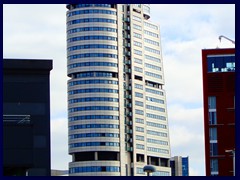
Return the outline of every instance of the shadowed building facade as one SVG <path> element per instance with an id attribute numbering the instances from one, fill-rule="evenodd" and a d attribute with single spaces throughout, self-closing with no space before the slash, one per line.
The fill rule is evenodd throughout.
<path id="1" fill-rule="evenodd" d="M 50 100 L 50 94 L 49 75 L 52 68 L 52 60 L 18 59 L 4 59 L 3 62 L 3 176 L 50 176 Z"/>

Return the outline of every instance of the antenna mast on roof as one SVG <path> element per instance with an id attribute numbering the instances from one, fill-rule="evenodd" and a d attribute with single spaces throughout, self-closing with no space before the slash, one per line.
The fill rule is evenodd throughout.
<path id="1" fill-rule="evenodd" d="M 224 38 L 230 41 L 234 44 L 235 44 L 235 41 L 234 41 L 230 39 L 225 36 L 221 35 L 220 37 L 219 35 L 219 40 L 221 43 L 221 39 Z"/>

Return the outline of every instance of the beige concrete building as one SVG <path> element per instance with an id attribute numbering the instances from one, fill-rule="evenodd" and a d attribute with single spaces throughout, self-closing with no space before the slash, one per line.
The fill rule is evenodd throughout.
<path id="1" fill-rule="evenodd" d="M 55 170 L 51 170 L 51 176 L 68 176 L 68 170 L 57 170 L 53 169 Z"/>
<path id="2" fill-rule="evenodd" d="M 76 176 L 144 176 L 143 167 L 148 164 L 155 166 L 156 172 L 152 175 L 165 176 L 170 176 L 171 170 L 169 162 L 170 158 L 170 148 L 166 99 L 164 87 L 164 78 L 162 52 L 160 38 L 160 33 L 159 26 L 150 21 L 150 4 L 67 4 L 67 47 L 68 75 L 70 79 L 68 83 L 69 141 L 69 154 L 72 155 L 72 162 L 69 163 L 69 175 Z"/>

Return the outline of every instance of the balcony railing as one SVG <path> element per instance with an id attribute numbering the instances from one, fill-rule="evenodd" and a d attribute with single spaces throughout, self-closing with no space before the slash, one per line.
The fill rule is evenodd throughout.
<path id="1" fill-rule="evenodd" d="M 6 124 L 18 125 L 23 124 L 30 124 L 31 122 L 31 116 L 29 115 L 3 115 L 3 123 Z"/>

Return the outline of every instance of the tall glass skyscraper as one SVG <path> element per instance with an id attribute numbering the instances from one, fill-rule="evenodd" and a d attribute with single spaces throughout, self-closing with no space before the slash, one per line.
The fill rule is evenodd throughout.
<path id="1" fill-rule="evenodd" d="M 98 176 L 105 175 L 126 176 L 147 175 L 143 172 L 143 168 L 146 164 L 155 166 L 156 170 L 152 175 L 163 176 L 170 176 L 171 172 L 170 163 L 170 146 L 165 92 L 164 87 L 164 77 L 159 26 L 149 21 L 150 17 L 150 4 L 67 4 L 67 61 L 68 75 L 70 79 L 68 82 L 68 105 L 69 137 L 69 154 L 72 155 L 72 162 L 69 163 L 69 171 L 71 176 L 90 175 Z"/>

